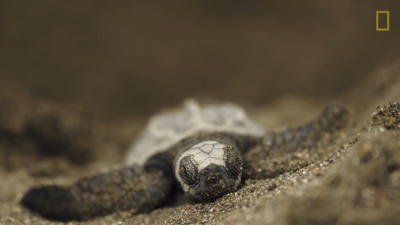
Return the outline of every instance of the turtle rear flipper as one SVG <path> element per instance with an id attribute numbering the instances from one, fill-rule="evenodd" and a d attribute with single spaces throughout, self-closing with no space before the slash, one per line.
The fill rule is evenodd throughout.
<path id="1" fill-rule="evenodd" d="M 54 185 L 44 186 L 33 188 L 26 193 L 21 202 L 26 207 L 49 219 L 60 221 L 67 221 L 74 220 L 81 221 L 119 211 L 131 211 L 135 213 L 150 211 L 160 204 L 165 200 L 172 190 L 173 182 L 170 178 L 165 176 L 159 171 L 139 173 L 134 167 L 124 167 L 90 177 L 85 178 L 70 186 L 65 187 Z"/>

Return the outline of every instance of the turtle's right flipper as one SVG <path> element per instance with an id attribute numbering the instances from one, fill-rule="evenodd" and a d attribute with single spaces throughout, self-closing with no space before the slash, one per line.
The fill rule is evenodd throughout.
<path id="1" fill-rule="evenodd" d="M 264 143 L 268 151 L 275 151 L 294 152 L 300 150 L 298 149 L 314 148 L 323 146 L 337 139 L 332 135 L 344 129 L 348 126 L 350 119 L 350 112 L 348 108 L 340 104 L 332 104 L 327 106 L 317 118 L 303 125 L 291 128 L 286 128 L 280 131 L 267 133 L 264 138 Z"/>
<path id="2" fill-rule="evenodd" d="M 243 175 L 245 179 L 257 179 L 275 177 L 286 172 L 298 170 L 313 163 L 319 163 L 326 159 L 334 152 L 338 152 L 342 145 L 346 140 L 345 129 L 349 124 L 351 115 L 350 111 L 346 106 L 339 104 L 333 104 L 327 106 L 321 114 L 313 120 L 303 125 L 292 128 L 286 128 L 279 131 L 271 132 L 267 133 L 263 139 L 263 143 L 262 147 L 254 148 L 243 155 Z"/>
<path id="3" fill-rule="evenodd" d="M 109 214 L 113 212 L 130 210 L 136 213 L 150 211 L 165 200 L 172 190 L 173 181 L 165 176 L 159 171 L 139 173 L 134 167 L 122 167 L 108 172 L 85 178 L 70 186 L 64 187 L 55 185 L 43 186 L 30 189 L 25 195 L 21 201 L 24 206 L 41 215 L 52 220 L 65 221 L 76 220 L 80 221 L 89 219 L 98 216 Z"/>

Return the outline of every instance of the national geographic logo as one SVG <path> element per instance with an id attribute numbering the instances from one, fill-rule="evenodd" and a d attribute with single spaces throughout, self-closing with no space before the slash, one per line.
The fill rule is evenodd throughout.
<path id="1" fill-rule="evenodd" d="M 390 17 L 389 10 L 377 10 L 376 13 L 376 31 L 389 31 L 390 29 Z"/>

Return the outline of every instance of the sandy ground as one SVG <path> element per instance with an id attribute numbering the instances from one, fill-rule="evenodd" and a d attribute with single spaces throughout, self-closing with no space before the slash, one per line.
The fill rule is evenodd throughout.
<path id="1" fill-rule="evenodd" d="M 400 100 L 400 9 L 398 0 L 367 1 L 352 0 L 325 2 L 314 0 L 300 3 L 296 0 L 279 1 L 247 1 L 243 3 L 228 1 L 112 1 L 52 1 L 43 0 L 31 2 L 7 1 L 0 2 L 0 132 L 0 224 L 62 224 L 45 219 L 21 206 L 20 200 L 31 187 L 47 184 L 67 185 L 84 176 L 92 175 L 121 163 L 128 148 L 144 127 L 151 116 L 165 108 L 179 106 L 187 97 L 194 97 L 204 104 L 231 101 L 244 107 L 252 119 L 270 130 L 300 125 L 313 119 L 331 102 L 341 102 L 351 110 L 351 122 L 327 147 L 278 153 L 266 159 L 265 169 L 275 175 L 246 180 L 239 190 L 209 203 L 187 202 L 179 192 L 160 207 L 150 213 L 136 215 L 132 212 L 121 212 L 83 222 L 70 222 L 69 224 L 366 224 L 398 224 L 400 212 L 400 190 L 399 129 L 389 124 L 396 125 L 395 114 L 374 121 L 381 124 L 369 130 L 372 115 L 378 105 L 388 105 L 389 101 Z M 391 31 L 387 32 L 375 32 L 375 10 L 390 10 Z"/>
<path id="2" fill-rule="evenodd" d="M 246 180 L 238 191 L 224 196 L 210 203 L 193 203 L 180 200 L 179 193 L 164 206 L 148 214 L 135 215 L 130 212 L 121 212 L 84 222 L 70 222 L 70 224 L 260 224 L 394 224 L 399 221 L 400 209 L 400 153 L 400 130 L 395 125 L 390 131 L 382 128 L 367 129 L 371 122 L 371 115 L 378 106 L 400 98 L 400 64 L 398 62 L 377 69 L 372 77 L 343 94 L 344 103 L 352 109 L 352 123 L 339 140 L 327 148 L 325 153 L 311 159 L 304 155 L 299 159 L 292 158 L 303 163 L 300 168 L 287 168 L 287 172 L 273 177 L 255 180 Z M 22 207 L 19 203 L 24 193 L 32 186 L 52 183 L 67 184 L 84 175 L 92 174 L 104 167 L 117 163 L 123 156 L 126 147 L 132 138 L 130 134 L 136 132 L 128 128 L 138 121 L 118 121 L 112 124 L 91 124 L 82 106 L 62 105 L 35 100 L 21 94 L 13 94 L 15 86 L 11 89 L 4 88 L 2 95 L 2 125 L 0 182 L 2 186 L 0 193 L 0 224 L 58 224 L 40 217 Z M 301 124 L 316 116 L 330 100 L 325 99 L 320 102 L 292 97 L 285 97 L 271 104 L 250 112 L 257 122 L 272 128 L 289 125 Z M 48 148 L 60 148 L 59 144 L 64 147 L 58 152 L 47 153 Z M 292 107 L 306 110 L 287 110 Z M 53 116 L 58 119 L 49 120 L 49 115 Z M 86 152 L 81 158 L 77 161 L 82 152 Z M 10 110 L 17 113 L 9 114 Z"/>

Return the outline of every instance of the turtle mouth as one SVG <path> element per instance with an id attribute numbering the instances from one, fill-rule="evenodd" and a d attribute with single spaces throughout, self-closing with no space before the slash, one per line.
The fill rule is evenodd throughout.
<path id="1" fill-rule="evenodd" d="M 218 197 L 228 193 L 236 191 L 237 187 L 241 180 L 241 173 L 237 177 L 233 177 L 229 175 L 226 167 L 213 164 L 211 164 L 205 168 L 200 172 L 199 177 L 199 183 L 195 186 L 190 188 L 190 189 L 187 193 L 190 198 L 200 201 L 211 201 Z"/>

